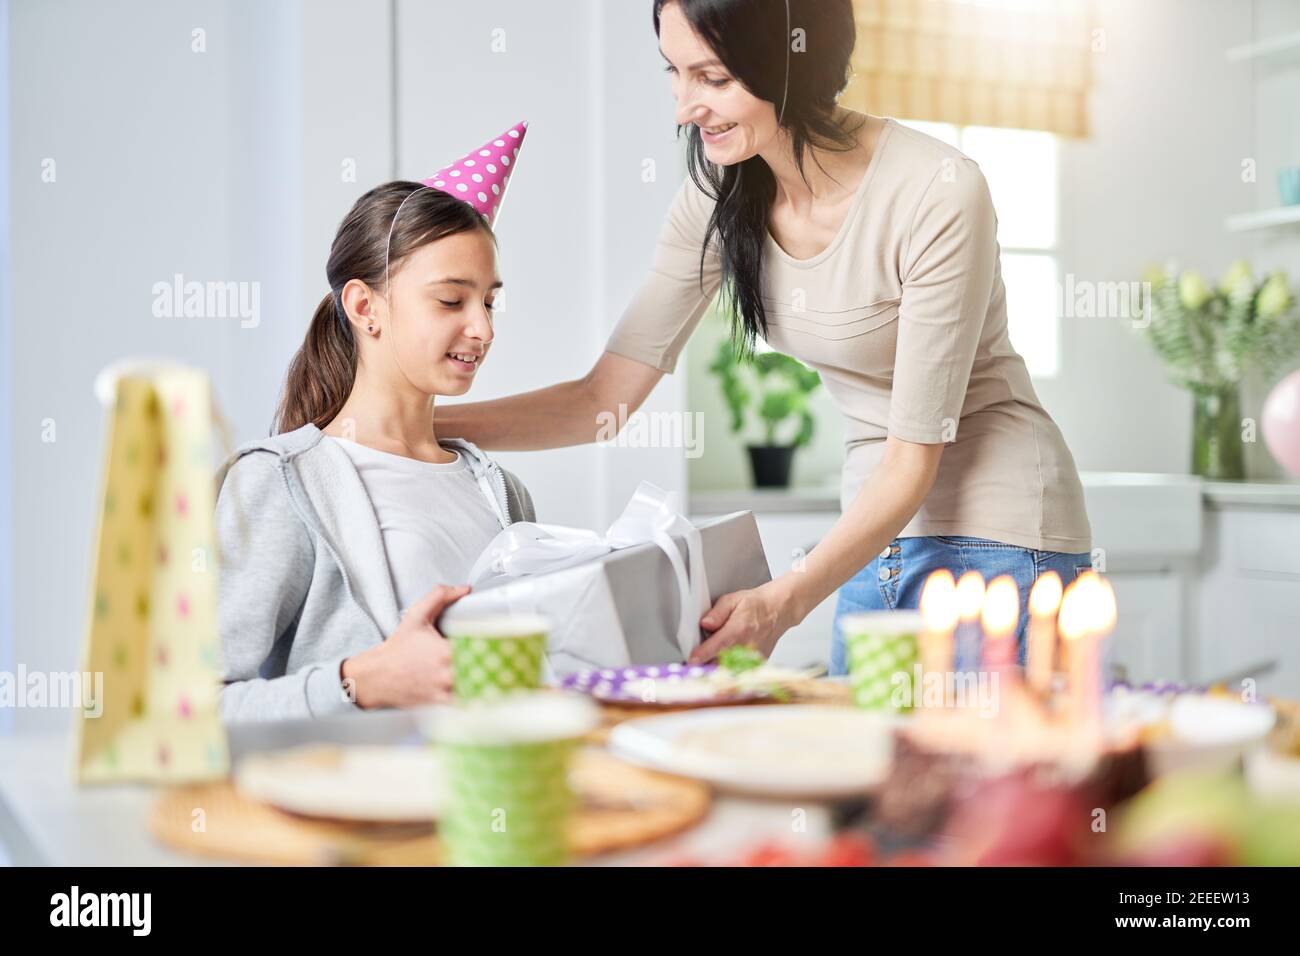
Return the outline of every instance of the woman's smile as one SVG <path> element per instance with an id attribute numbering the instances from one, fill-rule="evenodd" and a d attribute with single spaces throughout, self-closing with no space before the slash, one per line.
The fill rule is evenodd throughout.
<path id="1" fill-rule="evenodd" d="M 730 132 L 735 129 L 738 125 L 737 123 L 726 123 L 721 125 L 710 127 L 700 126 L 701 135 L 704 141 L 709 144 L 717 144 L 725 140 Z"/>

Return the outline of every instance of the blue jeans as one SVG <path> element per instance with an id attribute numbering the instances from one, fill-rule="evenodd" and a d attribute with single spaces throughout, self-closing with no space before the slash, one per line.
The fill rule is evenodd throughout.
<path id="1" fill-rule="evenodd" d="M 1040 551 L 964 535 L 896 538 L 886 550 L 839 589 L 833 630 L 830 673 L 837 676 L 847 673 L 846 654 L 840 622 L 844 615 L 858 612 L 917 608 L 925 580 L 932 571 L 947 568 L 957 577 L 969 570 L 979 571 L 987 581 L 1004 574 L 1014 577 L 1020 592 L 1021 613 L 1017 634 L 1019 661 L 1024 662 L 1028 596 L 1034 580 L 1047 570 L 1055 570 L 1066 585 L 1091 567 L 1091 554 Z"/>

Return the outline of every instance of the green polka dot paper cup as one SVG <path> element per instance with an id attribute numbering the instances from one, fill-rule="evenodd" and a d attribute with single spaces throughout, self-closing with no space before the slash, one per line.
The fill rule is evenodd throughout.
<path id="1" fill-rule="evenodd" d="M 542 686 L 543 668 L 549 625 L 544 619 L 530 615 L 491 616 L 458 618 L 443 628 L 442 634 L 451 642 L 454 688 L 455 697 L 462 700 L 497 696 L 516 691 L 537 689 Z"/>
<path id="2" fill-rule="evenodd" d="M 847 615 L 841 620 L 841 629 L 844 636 L 850 681 L 856 705 L 860 708 L 903 712 L 912 710 L 915 697 L 913 683 L 919 656 L 919 639 L 922 629 L 922 620 L 918 611 L 879 611 Z"/>
<path id="3" fill-rule="evenodd" d="M 438 746 L 448 783 L 448 800 L 438 828 L 447 864 L 457 866 L 558 866 L 569 862 L 568 824 L 576 802 L 568 780 L 569 760 L 581 737 L 598 725 L 597 707 L 585 696 L 537 691 L 434 708 L 428 715 L 428 733 Z"/>

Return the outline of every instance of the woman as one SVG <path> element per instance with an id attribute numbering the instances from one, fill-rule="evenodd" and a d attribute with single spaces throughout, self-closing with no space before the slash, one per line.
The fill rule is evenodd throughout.
<path id="1" fill-rule="evenodd" d="M 751 346 L 757 336 L 816 369 L 846 420 L 841 518 L 796 571 L 758 588 L 722 596 L 700 621 L 709 636 L 691 658 L 701 662 L 740 642 L 770 653 L 779 637 L 839 587 L 831 673 L 846 671 L 839 618 L 858 610 L 916 607 L 924 580 L 936 568 L 1013 575 L 1024 599 L 1035 576 L 1051 568 L 1069 582 L 1088 562 L 1090 532 L 1076 469 L 1059 430 L 1038 402 L 1023 361 L 1009 343 L 994 211 L 986 182 L 976 163 L 948 145 L 892 121 L 839 108 L 835 101 L 847 79 L 856 29 L 850 0 L 654 0 L 654 22 L 677 104 L 677 122 L 688 133 L 690 178 L 677 195 L 659 238 L 652 270 L 607 343 L 606 350 L 585 378 L 502 400 L 438 408 L 437 429 L 497 449 L 538 449 L 593 441 L 598 413 L 641 403 L 674 362 L 719 288 L 734 315 L 733 333 Z M 793 26 L 804 50 L 791 51 Z"/>

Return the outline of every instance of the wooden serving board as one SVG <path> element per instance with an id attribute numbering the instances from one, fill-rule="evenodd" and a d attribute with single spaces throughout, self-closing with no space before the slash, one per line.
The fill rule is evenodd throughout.
<path id="1" fill-rule="evenodd" d="M 242 797 L 229 781 L 168 789 L 151 808 L 149 831 L 160 843 L 183 852 L 240 863 L 276 865 L 358 865 L 425 866 L 439 864 L 439 842 L 427 824 L 370 824 L 296 816 Z M 570 841 L 576 859 L 640 846 L 682 831 L 699 822 L 709 811 L 711 796 L 708 785 L 632 766 L 598 750 L 584 750 L 575 755 L 572 776 L 581 806 L 571 822 Z"/>

